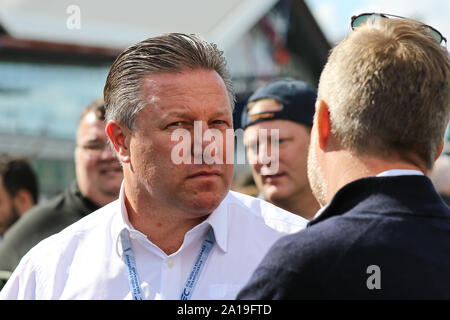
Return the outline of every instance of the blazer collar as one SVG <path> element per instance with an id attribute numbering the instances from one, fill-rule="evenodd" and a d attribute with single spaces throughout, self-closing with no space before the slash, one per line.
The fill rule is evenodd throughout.
<path id="1" fill-rule="evenodd" d="M 414 214 L 416 209 L 424 205 L 424 203 L 439 204 L 444 204 L 442 200 L 436 192 L 432 183 L 428 177 L 419 175 L 408 175 L 404 176 L 393 176 L 369 177 L 356 180 L 346 185 L 339 190 L 319 215 L 309 222 L 307 226 L 311 226 L 330 217 L 340 215 L 345 213 L 356 207 L 363 208 L 368 211 L 380 213 L 388 213 L 394 211 Z M 428 214 L 435 215 L 439 213 L 434 211 Z"/>

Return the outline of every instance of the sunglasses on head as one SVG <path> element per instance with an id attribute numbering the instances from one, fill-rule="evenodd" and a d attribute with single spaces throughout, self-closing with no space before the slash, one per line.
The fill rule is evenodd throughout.
<path id="1" fill-rule="evenodd" d="M 388 14 L 380 13 L 362 13 L 351 18 L 351 26 L 352 30 L 357 27 L 365 23 L 370 19 L 384 18 L 388 19 L 389 18 L 395 18 L 406 19 L 405 17 Z M 437 30 L 429 25 L 423 24 L 429 32 L 432 37 L 440 44 L 443 42 L 447 45 L 447 39 Z"/>

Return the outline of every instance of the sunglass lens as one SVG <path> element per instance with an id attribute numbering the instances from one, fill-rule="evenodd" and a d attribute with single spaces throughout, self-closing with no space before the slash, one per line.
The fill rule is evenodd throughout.
<path id="1" fill-rule="evenodd" d="M 373 14 L 363 14 L 358 16 L 353 19 L 351 27 L 353 28 L 353 29 L 362 25 L 367 22 L 370 18 L 374 16 Z"/>
<path id="2" fill-rule="evenodd" d="M 430 35 L 439 43 L 441 43 L 443 39 L 441 34 L 435 30 L 431 29 L 433 28 L 428 28 Z"/>

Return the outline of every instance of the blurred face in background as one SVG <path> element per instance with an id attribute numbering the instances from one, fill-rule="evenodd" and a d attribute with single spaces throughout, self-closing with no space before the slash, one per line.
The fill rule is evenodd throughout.
<path id="1" fill-rule="evenodd" d="M 264 167 L 270 166 L 270 163 L 264 164 L 260 162 L 251 165 L 251 167 L 255 182 L 258 188 L 264 195 L 265 199 L 276 204 L 278 201 L 284 201 L 300 196 L 306 192 L 311 192 L 307 178 L 307 159 L 310 136 L 309 128 L 295 122 L 286 120 L 268 120 L 251 125 L 245 130 L 244 139 L 249 159 L 250 153 L 261 152 L 261 143 L 270 143 L 270 139 L 267 141 L 258 141 L 258 132 L 263 129 L 267 130 L 267 136 L 270 137 L 270 132 L 275 129 L 279 129 L 279 164 L 277 172 L 271 172 Z M 248 112 L 250 115 L 263 112 L 280 110 L 281 106 L 275 99 L 263 99 L 256 102 Z M 257 147 L 257 151 L 249 147 L 252 145 Z M 266 150 L 271 150 L 271 146 L 267 146 Z"/>
<path id="2" fill-rule="evenodd" d="M 95 203 L 102 206 L 118 198 L 120 188 L 123 177 L 122 170 L 120 164 L 108 145 L 104 121 L 97 118 L 95 112 L 90 112 L 84 116 L 80 122 L 77 134 L 77 146 L 75 150 L 75 155 L 76 177 L 81 193 Z"/>
<path id="3" fill-rule="evenodd" d="M 0 235 L 1 237 L 4 233 L 14 222 L 19 216 L 13 200 L 9 193 L 6 189 L 3 184 L 3 179 L 0 175 Z"/>

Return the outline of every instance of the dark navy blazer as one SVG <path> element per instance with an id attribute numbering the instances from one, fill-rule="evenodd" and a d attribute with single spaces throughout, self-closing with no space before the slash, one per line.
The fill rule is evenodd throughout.
<path id="1" fill-rule="evenodd" d="M 239 299 L 450 299 L 450 210 L 436 192 L 430 180 L 424 176 L 409 175 L 390 177 L 373 177 L 357 180 L 341 188 L 321 215 L 309 223 L 307 228 L 295 234 L 283 237 L 275 243 L 254 273 L 249 282 L 238 295 Z"/>

